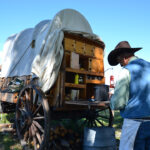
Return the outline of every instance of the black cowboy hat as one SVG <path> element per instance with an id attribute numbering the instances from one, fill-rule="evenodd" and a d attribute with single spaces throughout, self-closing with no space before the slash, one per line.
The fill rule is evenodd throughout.
<path id="1" fill-rule="evenodd" d="M 123 53 L 125 52 L 134 53 L 139 50 L 143 48 L 131 48 L 130 44 L 126 41 L 122 41 L 120 42 L 119 42 L 117 46 L 116 45 L 115 49 L 110 52 L 108 56 L 108 61 L 111 66 L 114 66 L 118 64 L 117 57 L 118 56 Z"/>

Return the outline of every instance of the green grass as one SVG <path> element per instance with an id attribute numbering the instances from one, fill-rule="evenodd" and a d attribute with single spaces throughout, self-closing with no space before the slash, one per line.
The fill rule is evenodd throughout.
<path id="1" fill-rule="evenodd" d="M 22 149 L 17 139 L 13 137 L 15 136 L 12 134 L 4 134 L 0 132 L 0 150 L 22 150 Z"/>
<path id="2" fill-rule="evenodd" d="M 114 114 L 114 121 L 113 126 L 115 129 L 115 136 L 117 140 L 116 139 L 117 145 L 118 146 L 119 146 L 120 140 L 121 131 L 123 120 L 124 119 L 120 116 L 120 112 L 119 111 L 115 111 Z"/>
<path id="3" fill-rule="evenodd" d="M 13 132 L 8 133 L 6 132 L 0 132 L 0 150 L 22 150 L 22 149 L 20 145 L 18 140 Z M 6 114 L 8 113 L 4 113 L 0 114 L 0 124 L 5 124 L 12 123 L 12 122 L 14 119 L 14 113 Z"/>
<path id="4" fill-rule="evenodd" d="M 12 123 L 13 119 L 14 121 L 15 115 L 16 114 L 12 113 L 8 114 L 6 113 L 0 113 L 0 124 L 5 123 Z"/>
<path id="5" fill-rule="evenodd" d="M 14 135 L 9 133 L 7 134 L 3 134 L 5 133 L 0 132 L 0 150 L 21 150 L 21 147 L 18 140 L 17 141 L 16 135 L 14 138 Z M 73 120 L 65 120 L 65 119 L 61 121 L 53 121 L 53 123 L 52 123 L 54 126 L 58 124 L 61 125 L 62 125 L 68 129 L 72 129 L 81 133 L 82 135 L 83 131 L 83 127 L 81 127 L 84 120 L 85 119 L 79 120 L 76 122 Z M 120 115 L 120 112 L 119 111 L 115 111 L 114 114 L 114 118 L 113 127 L 115 128 L 116 134 L 116 140 L 117 138 L 119 143 L 121 130 L 123 120 Z M 13 113 L 11 114 L 2 114 L 1 117 L 0 123 L 11 123 L 12 120 L 14 120 L 15 114 Z M 105 125 L 105 120 L 103 120 L 104 122 Z"/>
<path id="6" fill-rule="evenodd" d="M 114 120 L 113 127 L 116 129 L 121 129 L 122 127 L 123 119 L 120 115 L 120 112 L 119 111 L 115 111 L 114 114 Z"/>

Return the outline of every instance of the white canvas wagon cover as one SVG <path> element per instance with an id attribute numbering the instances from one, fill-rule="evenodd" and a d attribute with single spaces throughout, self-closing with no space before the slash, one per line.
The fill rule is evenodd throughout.
<path id="1" fill-rule="evenodd" d="M 75 10 L 69 9 L 64 9 L 56 14 L 52 20 L 44 20 L 39 23 L 33 28 L 26 29 L 19 33 L 11 36 L 7 39 L 4 45 L 3 52 L 2 68 L 1 77 L 9 77 L 29 75 L 36 75 L 39 79 L 39 84 L 42 90 L 45 92 L 50 89 L 55 82 L 59 71 L 63 56 L 64 51 L 62 43 L 64 36 L 64 31 L 83 34 L 82 35 L 92 39 L 101 40 L 97 35 L 93 34 L 92 30 L 87 20 L 80 13 Z"/>

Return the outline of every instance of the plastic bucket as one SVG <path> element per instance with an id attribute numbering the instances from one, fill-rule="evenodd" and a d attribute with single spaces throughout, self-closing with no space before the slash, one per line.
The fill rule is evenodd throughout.
<path id="1" fill-rule="evenodd" d="M 95 127 L 93 128 L 84 128 L 84 137 L 83 146 L 83 150 L 115 150 L 117 149 L 115 136 L 115 132 L 114 128 L 110 127 Z"/>
<path id="2" fill-rule="evenodd" d="M 95 88 L 94 91 L 95 100 L 98 101 L 108 101 L 109 99 L 109 86 L 107 85 L 98 85 L 93 88 Z"/>

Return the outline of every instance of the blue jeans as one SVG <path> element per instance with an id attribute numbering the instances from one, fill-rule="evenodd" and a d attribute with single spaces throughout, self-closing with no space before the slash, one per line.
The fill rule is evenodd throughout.
<path id="1" fill-rule="evenodd" d="M 134 150 L 150 150 L 150 121 L 144 121 L 146 122 L 142 122 L 137 133 L 134 145 Z"/>

